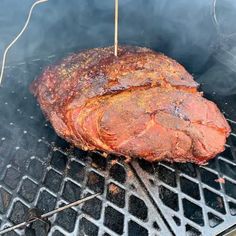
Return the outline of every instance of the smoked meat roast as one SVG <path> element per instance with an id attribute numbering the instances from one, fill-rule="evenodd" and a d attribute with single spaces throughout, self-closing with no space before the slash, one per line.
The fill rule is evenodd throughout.
<path id="1" fill-rule="evenodd" d="M 204 98 L 202 93 L 197 91 L 198 85 L 182 65 L 162 54 L 146 48 L 131 46 L 119 46 L 118 57 L 114 56 L 114 47 L 98 48 L 92 49 L 70 55 L 57 64 L 48 67 L 31 85 L 31 90 L 36 97 L 44 114 L 51 123 L 58 135 L 74 145 L 84 150 L 96 150 L 106 153 L 110 153 L 127 157 L 142 158 L 148 161 L 157 161 L 164 160 L 172 162 L 191 162 L 199 164 L 203 164 L 224 150 L 224 145 L 230 133 L 230 128 L 226 120 L 214 103 Z"/>

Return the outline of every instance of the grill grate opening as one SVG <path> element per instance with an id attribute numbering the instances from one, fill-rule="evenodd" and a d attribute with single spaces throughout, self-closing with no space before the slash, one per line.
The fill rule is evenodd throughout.
<path id="1" fill-rule="evenodd" d="M 68 173 L 69 177 L 70 177 L 80 183 L 82 183 L 84 179 L 85 175 L 85 166 L 80 163 L 76 162 L 77 161 L 72 161 L 70 164 L 70 166 L 68 170 Z"/>
<path id="2" fill-rule="evenodd" d="M 60 232 L 61 231 L 56 230 L 55 233 L 54 231 L 52 235 L 55 236 L 63 236 L 65 235 Z"/>
<path id="3" fill-rule="evenodd" d="M 93 236 L 91 235 L 96 235 L 98 234 L 98 230 L 99 228 L 94 224 L 85 218 L 83 218 L 80 220 L 79 227 L 79 236 L 89 235 Z"/>
<path id="4" fill-rule="evenodd" d="M 156 173 L 158 174 L 158 178 L 167 184 L 173 187 L 176 187 L 177 185 L 176 180 L 176 176 L 175 172 L 167 168 L 162 165 L 158 165 L 156 169 Z"/>
<path id="5" fill-rule="evenodd" d="M 19 195 L 26 201 L 30 203 L 33 202 L 36 196 L 38 189 L 38 185 L 31 180 L 27 178 L 24 178 L 19 191 Z"/>
<path id="6" fill-rule="evenodd" d="M 109 201 L 122 208 L 125 206 L 125 190 L 121 188 L 117 185 L 113 183 L 111 183 L 108 185 L 106 197 L 108 201 Z"/>
<path id="7" fill-rule="evenodd" d="M 138 162 L 141 168 L 147 172 L 151 174 L 154 174 L 155 172 L 155 170 L 152 164 L 142 159 L 141 159 L 139 160 L 138 161 Z"/>
<path id="8" fill-rule="evenodd" d="M 74 183 L 69 180 L 67 180 L 64 185 L 63 192 L 62 191 L 62 196 L 66 201 L 71 202 L 77 201 L 80 197 L 81 198 L 82 191 L 81 187 L 80 187 Z"/>
<path id="9" fill-rule="evenodd" d="M 176 168 L 183 173 L 190 176 L 191 177 L 195 178 L 197 177 L 196 166 L 190 163 L 183 163 L 179 164 L 181 163 L 176 163 Z"/>
<path id="10" fill-rule="evenodd" d="M 103 193 L 104 191 L 104 185 L 105 181 L 104 177 L 100 175 L 93 171 L 91 171 L 88 175 L 88 179 L 87 183 L 88 189 L 89 187 L 92 191 L 97 192 Z"/>
<path id="11" fill-rule="evenodd" d="M 138 236 L 136 235 L 148 236 L 148 230 L 144 228 L 135 222 L 131 220 L 128 224 L 128 231 L 130 236 Z"/>
<path id="12" fill-rule="evenodd" d="M 180 177 L 180 184 L 182 192 L 197 200 L 200 200 L 200 193 L 198 184 L 195 183 L 191 181 L 184 177 Z"/>
<path id="13" fill-rule="evenodd" d="M 202 226 L 204 225 L 203 215 L 202 208 L 198 206 L 190 201 L 186 199 L 183 199 L 183 202 L 184 214 L 187 218 L 196 223 Z"/>
<path id="14" fill-rule="evenodd" d="M 87 214 L 93 218 L 97 220 L 100 219 L 101 215 L 102 207 L 102 201 L 97 198 L 95 198 L 87 202 L 85 202 L 82 208 L 83 211 Z M 90 194 L 85 195 L 87 196 Z"/>
<path id="15" fill-rule="evenodd" d="M 223 222 L 223 218 L 222 220 L 221 218 L 217 216 L 212 213 L 208 213 L 208 218 L 210 227 L 213 227 L 211 228 L 215 227 Z"/>
<path id="16" fill-rule="evenodd" d="M 236 166 L 235 166 L 230 163 L 223 161 L 225 160 L 220 159 L 219 162 L 220 169 L 223 174 L 230 177 L 231 178 L 236 179 Z"/>
<path id="17" fill-rule="evenodd" d="M 26 228 L 25 231 L 25 236 L 32 236 L 36 235 L 39 236 L 43 236 L 47 235 L 48 231 L 50 228 L 50 224 L 46 223 L 47 222 L 38 221 L 33 223 L 32 222 L 31 226 Z"/>
<path id="18" fill-rule="evenodd" d="M 20 182 L 21 177 L 21 173 L 16 169 L 12 167 L 8 167 L 10 168 L 7 168 L 6 173 L 3 180 L 4 184 L 6 184 L 9 188 L 14 189 L 17 187 L 19 180 Z"/>
<path id="19" fill-rule="evenodd" d="M 42 178 L 45 171 L 45 166 L 43 166 L 42 162 L 38 160 L 33 157 L 31 160 L 27 171 L 29 175 L 37 181 L 40 181 Z M 35 171 L 36 170 L 38 171 Z"/>
<path id="20" fill-rule="evenodd" d="M 23 221 L 27 218 L 25 218 L 28 212 L 28 207 L 25 205 L 20 201 L 15 201 L 10 216 L 10 222 L 11 220 L 14 224 L 18 224 L 22 222 L 23 219 Z"/>
<path id="21" fill-rule="evenodd" d="M 195 228 L 187 224 L 186 227 L 186 235 L 189 236 L 200 236 L 201 234 L 201 232 Z"/>
<path id="22" fill-rule="evenodd" d="M 205 168 L 200 168 L 199 170 L 202 182 L 218 190 L 220 189 L 220 184 L 217 182 L 215 181 L 218 179 L 218 175 L 215 174 L 209 171 L 204 169 Z"/>
<path id="23" fill-rule="evenodd" d="M 230 138 L 231 144 L 232 146 L 236 147 L 236 136 L 234 135 L 233 134 Z"/>
<path id="24" fill-rule="evenodd" d="M 112 236 L 110 234 L 106 233 L 104 233 L 103 236 Z"/>
<path id="25" fill-rule="evenodd" d="M 74 229 L 77 216 L 77 212 L 75 210 L 71 209 L 67 209 L 61 212 L 57 213 L 56 220 L 55 222 L 59 225 L 64 229 L 68 231 L 69 232 L 73 232 Z M 60 207 L 65 205 L 66 204 L 62 204 L 58 206 Z"/>
<path id="26" fill-rule="evenodd" d="M 118 211 L 113 208 L 109 206 L 108 205 L 105 209 L 105 214 L 104 225 L 106 226 L 113 231 L 121 235 L 123 233 L 124 223 L 124 215 Z"/>
<path id="27" fill-rule="evenodd" d="M 66 151 L 70 149 L 70 144 L 63 139 L 59 137 L 57 137 L 55 144 L 56 147 L 60 147 L 60 150 Z"/>
<path id="28" fill-rule="evenodd" d="M 8 208 L 10 204 L 12 198 L 10 193 L 8 191 L 1 187 L 0 190 L 0 213 L 4 214 Z"/>
<path id="29" fill-rule="evenodd" d="M 145 205 L 144 201 L 133 195 L 131 195 L 129 199 L 129 212 L 133 215 L 139 218 L 140 219 L 145 220 L 147 219 L 148 211 L 146 204 Z"/>
<path id="30" fill-rule="evenodd" d="M 236 201 L 236 184 L 231 182 L 232 181 L 230 181 L 226 179 L 225 182 L 225 186 L 224 184 L 226 194 L 231 197 L 235 199 Z"/>
<path id="31" fill-rule="evenodd" d="M 230 161 L 234 161 L 235 159 L 232 154 L 232 150 L 228 147 L 226 147 L 224 152 L 221 153 L 221 156 Z"/>
<path id="32" fill-rule="evenodd" d="M 44 185 L 50 190 L 55 193 L 59 191 L 63 176 L 58 173 L 52 169 L 50 170 L 46 173 L 46 175 L 44 181 Z"/>
<path id="33" fill-rule="evenodd" d="M 58 151 L 54 151 L 56 152 L 53 152 L 52 157 L 50 162 L 51 166 L 58 170 L 58 171 L 63 172 L 65 169 L 68 161 L 68 157 L 62 153 Z"/>
<path id="34" fill-rule="evenodd" d="M 180 210 L 179 209 L 178 199 L 178 195 L 172 191 L 167 188 L 163 186 L 160 186 L 159 189 L 160 194 L 160 198 L 165 205 L 176 211 Z"/>
<path id="35" fill-rule="evenodd" d="M 114 164 L 114 166 L 113 164 L 110 170 L 110 176 L 115 180 L 121 183 L 124 183 L 126 180 L 126 172 L 122 166 L 118 164 Z"/>
<path id="36" fill-rule="evenodd" d="M 230 211 L 231 215 L 235 216 L 236 214 L 236 203 L 232 202 L 227 203 L 229 204 Z"/>
<path id="37" fill-rule="evenodd" d="M 235 119 L 233 123 L 232 121 L 230 125 L 231 125 L 232 132 L 234 135 L 232 136 L 236 136 L 235 133 L 236 135 L 236 126 Z"/>
<path id="38" fill-rule="evenodd" d="M 150 184 L 153 186 L 155 186 L 155 183 L 153 179 L 149 179 Z"/>
<path id="39" fill-rule="evenodd" d="M 181 221 L 177 216 L 173 216 L 173 219 L 178 227 L 179 226 L 181 225 Z"/>
<path id="40" fill-rule="evenodd" d="M 100 155 L 96 153 L 91 153 L 90 156 L 92 159 L 92 166 L 98 169 L 105 171 L 107 167 L 107 160 L 103 157 Z"/>
<path id="41" fill-rule="evenodd" d="M 154 226 L 152 227 L 158 231 L 160 231 L 160 228 L 156 221 L 154 221 L 152 226 Z"/>
<path id="42" fill-rule="evenodd" d="M 40 192 L 36 207 L 44 211 L 45 213 L 50 211 L 54 209 L 56 205 L 56 197 L 49 193 L 48 191 L 44 190 Z"/>
<path id="43" fill-rule="evenodd" d="M 204 193 L 205 201 L 207 205 L 215 210 L 224 214 L 226 213 L 225 208 L 224 201 L 223 203 L 223 198 L 217 194 L 207 189 L 204 189 Z"/>

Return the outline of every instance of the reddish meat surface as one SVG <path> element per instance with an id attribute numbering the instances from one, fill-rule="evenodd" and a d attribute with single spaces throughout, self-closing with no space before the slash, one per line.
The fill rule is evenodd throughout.
<path id="1" fill-rule="evenodd" d="M 230 132 L 230 128 L 224 117 L 214 103 L 202 97 L 202 93 L 197 91 L 198 84 L 194 81 L 192 77 L 180 64 L 164 55 L 146 48 L 123 46 L 118 50 L 118 57 L 113 56 L 113 47 L 91 49 L 80 53 L 69 56 L 56 65 L 48 67 L 39 78 L 32 83 L 32 91 L 37 98 L 42 110 L 53 126 L 57 134 L 76 146 L 86 150 L 97 150 L 126 156 L 143 158 L 149 161 L 155 161 L 164 160 L 178 162 L 193 162 L 199 164 L 203 163 L 214 157 L 220 152 L 224 150 L 224 145 Z"/>

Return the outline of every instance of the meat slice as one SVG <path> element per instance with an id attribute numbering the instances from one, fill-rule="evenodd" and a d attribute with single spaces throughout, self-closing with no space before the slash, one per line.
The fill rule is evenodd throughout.
<path id="1" fill-rule="evenodd" d="M 56 65 L 48 67 L 38 79 L 33 82 L 32 90 L 46 116 L 50 121 L 58 135 L 75 145 L 85 150 L 98 150 L 125 156 L 143 158 L 149 161 L 157 161 L 164 160 L 178 162 L 191 162 L 199 164 L 204 163 L 224 150 L 224 145 L 231 129 L 215 104 L 202 97 L 202 93 L 197 91 L 198 84 L 194 81 L 191 75 L 177 62 L 161 54 L 146 48 L 123 46 L 118 50 L 118 57 L 113 56 L 113 47 L 91 49 L 80 53 L 69 56 Z"/>

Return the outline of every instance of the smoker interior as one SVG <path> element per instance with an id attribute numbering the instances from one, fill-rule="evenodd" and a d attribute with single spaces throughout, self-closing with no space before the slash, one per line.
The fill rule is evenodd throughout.
<path id="1" fill-rule="evenodd" d="M 11 50 L 5 72 L 3 85 L 0 90 L 0 229 L 23 221 L 32 207 L 46 212 L 92 193 L 101 192 L 100 196 L 84 204 L 57 214 L 50 218 L 51 225 L 41 222 L 30 226 L 27 231 L 17 230 L 6 235 L 46 235 L 46 227 L 50 228 L 48 235 L 112 235 L 211 235 L 224 234 L 234 227 L 236 220 L 236 100 L 235 66 L 234 62 L 236 54 L 234 48 L 235 42 L 232 38 L 221 41 L 208 14 L 204 14 L 205 25 L 193 25 L 189 34 L 183 28 L 178 28 L 180 36 L 176 36 L 174 26 L 168 20 L 173 12 L 178 12 L 174 17 L 174 21 L 183 7 L 182 18 L 187 22 L 185 11 L 189 6 L 188 1 L 180 1 L 172 8 L 162 0 L 158 6 L 153 0 L 148 3 L 140 0 L 135 3 L 127 0 L 120 7 L 120 15 L 124 16 L 120 21 L 120 38 L 122 43 L 146 46 L 163 52 L 181 62 L 194 76 L 201 85 L 206 97 L 216 102 L 227 118 L 232 129 L 232 133 L 228 139 L 225 151 L 219 155 L 205 166 L 200 167 L 192 164 L 181 164 L 161 162 L 154 164 L 136 160 L 126 163 L 121 157 L 109 156 L 105 158 L 98 153 L 85 152 L 73 147 L 56 135 L 52 127 L 45 119 L 36 101 L 29 92 L 29 83 L 40 74 L 44 67 L 55 62 L 70 52 L 88 48 L 108 45 L 112 43 L 113 33 L 112 23 L 113 15 L 113 4 L 109 1 L 100 2 L 95 0 L 86 4 L 81 1 L 72 1 L 70 6 L 64 0 L 49 2 L 36 10 L 29 29 L 15 47 Z M 206 33 L 196 45 L 192 43 L 192 33 L 196 31 L 201 35 L 202 31 L 198 32 L 200 26 Z M 196 1 L 192 1 L 192 14 L 199 6 L 201 11 L 208 12 L 211 5 L 201 8 Z M 15 33 L 1 25 L 3 35 L 8 35 L 10 39 Z M 25 15 L 18 14 L 20 26 Z M 10 7 L 5 0 L 5 12 Z M 168 17 L 161 13 L 166 11 L 170 13 Z M 22 9 L 26 11 L 28 6 L 23 4 Z M 158 24 L 162 19 L 166 24 Z M 224 178 L 224 183 L 221 182 L 219 178 Z M 38 37 L 43 33 L 45 37 Z M 45 14 L 52 17 L 47 18 Z"/>

